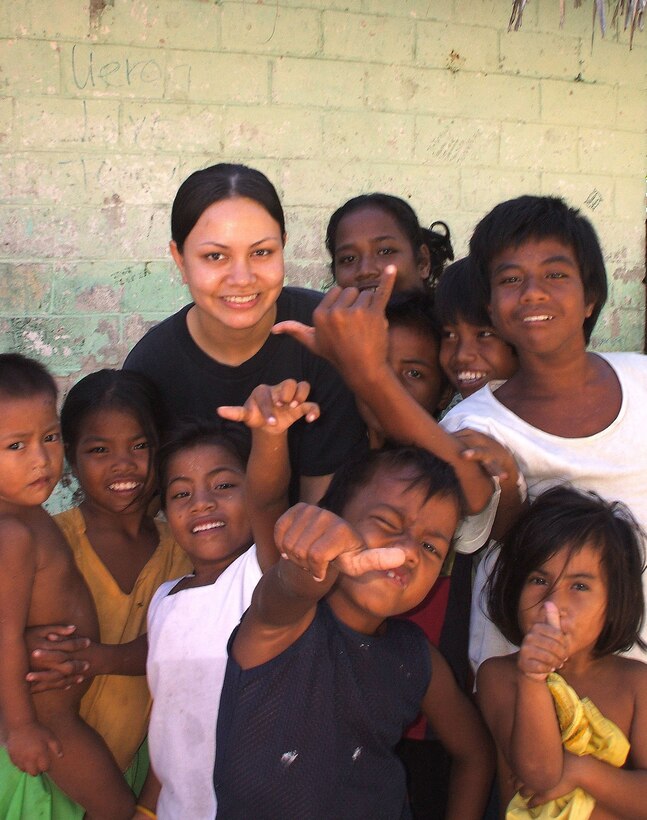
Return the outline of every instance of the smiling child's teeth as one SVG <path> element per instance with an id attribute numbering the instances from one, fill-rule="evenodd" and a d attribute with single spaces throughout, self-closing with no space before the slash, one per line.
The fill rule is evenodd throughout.
<path id="1" fill-rule="evenodd" d="M 395 579 L 396 577 L 395 573 L 391 570 L 390 570 L 386 572 L 387 576 L 388 577 L 392 579 Z"/>
<path id="2" fill-rule="evenodd" d="M 553 316 L 545 315 L 538 315 L 534 316 L 528 316 L 524 318 L 524 322 L 534 322 L 551 320 Z"/>
<path id="3" fill-rule="evenodd" d="M 475 381 L 486 377 L 486 373 L 479 371 L 462 371 L 457 374 L 458 381 Z"/>
<path id="4" fill-rule="evenodd" d="M 117 491 L 121 491 L 134 490 L 139 486 L 139 482 L 129 481 L 124 481 L 120 482 L 115 482 L 109 485 L 109 489 Z"/>
<path id="5" fill-rule="evenodd" d="M 220 528 L 225 526 L 225 523 L 222 521 L 216 521 L 197 525 L 192 529 L 192 533 L 196 533 L 210 530 L 216 528 Z"/>

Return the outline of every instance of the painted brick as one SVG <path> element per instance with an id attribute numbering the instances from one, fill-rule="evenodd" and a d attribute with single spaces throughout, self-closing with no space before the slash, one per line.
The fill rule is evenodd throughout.
<path id="1" fill-rule="evenodd" d="M 625 177 L 617 176 L 614 180 L 615 185 L 614 210 L 616 217 L 621 218 L 625 218 L 630 214 L 638 213 L 644 207 L 645 199 L 645 189 L 644 180 L 636 177 Z"/>
<path id="2" fill-rule="evenodd" d="M 626 132 L 581 128 L 580 132 L 579 153 L 581 171 L 585 173 L 603 173 L 626 175 L 637 175 L 644 174 L 645 168 L 645 152 L 646 144 L 645 135 Z"/>
<path id="3" fill-rule="evenodd" d="M 131 0 L 116 0 L 114 6 L 106 5 L 95 28 L 99 33 L 102 41 L 121 44 L 144 44 L 169 48 L 203 48 L 210 46 L 216 48 L 220 39 L 220 25 L 221 5 L 218 1 L 200 2 L 193 0 L 147 0 L 147 2 L 131 2 Z"/>
<path id="4" fill-rule="evenodd" d="M 419 116 L 416 123 L 415 159 L 423 161 L 427 161 L 435 164 L 461 166 L 466 163 L 479 166 L 496 165 L 499 153 L 499 125 L 495 122 L 487 120 L 477 120 L 455 119 Z"/>
<path id="5" fill-rule="evenodd" d="M 261 103 L 267 101 L 269 90 L 269 60 L 264 57 L 244 55 L 222 54 L 205 51 L 177 51 L 170 54 L 168 63 L 169 77 L 166 96 L 172 99 L 180 99 L 193 102 L 220 103 Z"/>
<path id="6" fill-rule="evenodd" d="M 166 53 L 158 49 L 143 49 L 132 46 L 110 45 L 95 43 L 67 43 L 61 46 L 61 70 L 64 93 L 75 96 L 86 96 L 153 99 L 162 97 L 164 93 L 166 70 Z"/>
<path id="7" fill-rule="evenodd" d="M 503 72 L 543 78 L 550 77 L 574 79 L 581 72 L 580 53 L 581 39 L 574 37 L 558 36 L 554 33 L 544 34 L 527 31 L 501 33 L 500 41 L 501 64 Z"/>
<path id="8" fill-rule="evenodd" d="M 640 277 L 638 271 L 644 271 L 645 233 L 644 223 L 640 224 L 624 219 L 609 219 L 596 216 L 593 223 L 598 235 L 603 251 L 608 273 L 617 278 Z"/>
<path id="9" fill-rule="evenodd" d="M 614 212 L 614 181 L 612 177 L 601 174 L 584 175 L 576 171 L 568 174 L 543 173 L 541 194 L 563 197 L 569 205 L 582 209 L 583 214 L 591 219 L 601 216 L 612 216 Z"/>
<path id="10" fill-rule="evenodd" d="M 453 112 L 457 104 L 456 76 L 447 70 L 419 68 L 406 66 L 374 66 L 370 67 L 366 74 L 366 98 L 369 108 L 385 111 L 394 111 L 449 114 Z"/>
<path id="11" fill-rule="evenodd" d="M 644 131 L 645 125 L 647 121 L 647 96 L 642 88 L 631 88 L 624 86 L 620 86 L 617 91 L 617 110 L 616 127 L 621 130 Z M 647 58 L 647 50 L 645 53 Z"/>
<path id="12" fill-rule="evenodd" d="M 4 201 L 8 202 L 12 200 L 13 196 L 14 180 L 14 159 L 12 154 L 0 154 L 0 202 Z"/>
<path id="13" fill-rule="evenodd" d="M 79 100 L 59 98 L 30 98 L 26 97 L 16 100 L 14 123 L 16 134 L 22 148 L 42 149 L 81 148 L 108 148 L 116 145 L 118 137 L 119 102 L 109 100 Z"/>
<path id="14" fill-rule="evenodd" d="M 429 2 L 429 0 L 407 0 L 403 3 L 393 3 L 388 0 L 363 0 L 362 10 L 365 12 L 379 14 L 424 20 L 448 21 L 453 19 L 453 2 Z"/>
<path id="15" fill-rule="evenodd" d="M 272 75 L 272 103 L 311 106 L 330 108 L 359 108 L 363 106 L 365 97 L 364 87 L 367 70 L 363 64 L 333 60 L 312 60 L 280 58 L 274 63 Z"/>
<path id="16" fill-rule="evenodd" d="M 329 267 L 326 260 L 320 259 L 321 260 L 293 261 L 286 263 L 286 271 L 285 282 L 287 285 L 310 288 L 316 290 L 324 290 L 332 283 L 332 279 Z"/>
<path id="17" fill-rule="evenodd" d="M 499 169 L 470 169 L 462 172 L 461 187 L 461 204 L 466 210 L 484 215 L 500 202 L 518 196 L 531 193 L 539 193 L 541 180 L 539 172 L 530 171 L 510 171 Z"/>
<path id="18" fill-rule="evenodd" d="M 137 103 L 130 102 L 122 104 L 121 129 L 121 144 L 124 148 L 139 151 L 162 151 L 170 149 L 174 151 L 217 150 L 222 149 L 222 110 L 218 107 L 172 103 Z"/>
<path id="19" fill-rule="evenodd" d="M 631 277 L 627 277 L 627 272 L 623 267 L 613 272 L 609 271 L 609 293 L 608 304 L 613 307 L 618 307 L 622 309 L 639 310 L 644 310 L 645 300 L 645 285 L 638 276 L 641 272 L 640 267 L 629 272 Z"/>
<path id="20" fill-rule="evenodd" d="M 301 157 L 316 154 L 321 151 L 321 119 L 318 113 L 305 109 L 281 107 L 231 107 L 226 109 L 224 116 L 223 137 L 223 154 L 231 158 L 256 156 L 267 157 Z"/>
<path id="21" fill-rule="evenodd" d="M 431 21 L 421 21 L 417 24 L 416 61 L 423 64 L 456 72 L 461 70 L 476 71 L 496 71 L 499 67 L 499 40 L 497 30 L 491 29 Z"/>
<path id="22" fill-rule="evenodd" d="M 59 50 L 56 43 L 13 39 L 0 41 L 0 93 L 8 95 L 26 95 L 57 94 L 60 90 Z"/>
<path id="23" fill-rule="evenodd" d="M 346 161 L 353 158 L 364 159 L 368 149 L 373 158 L 383 161 L 406 161 L 411 159 L 413 150 L 413 117 L 396 114 L 369 112 L 361 114 L 336 112 L 324 119 L 324 145 L 325 155 L 338 161 Z"/>
<path id="24" fill-rule="evenodd" d="M 323 246 L 323 239 L 329 215 L 326 209 L 314 208 L 302 208 L 296 210 L 286 209 L 286 223 L 289 227 L 289 239 L 290 255 L 293 259 L 297 258 L 301 260 L 316 260 L 321 259 L 324 253 Z"/>
<path id="25" fill-rule="evenodd" d="M 292 8 L 294 7 L 305 8 L 328 9 L 337 9 L 341 11 L 357 12 L 362 10 L 362 0 L 281 0 L 281 6 Z"/>
<path id="26" fill-rule="evenodd" d="M 608 127 L 613 125 L 615 121 L 616 106 L 615 89 L 611 87 L 578 82 L 565 82 L 541 80 L 541 120 L 546 123 L 571 125 L 596 124 L 600 127 Z"/>
<path id="27" fill-rule="evenodd" d="M 607 36 L 604 40 L 600 39 L 596 43 L 592 52 L 585 47 L 582 53 L 582 75 L 586 81 L 644 88 L 647 80 L 647 53 L 643 50 L 629 50 L 626 42 L 618 42 Z"/>
<path id="28" fill-rule="evenodd" d="M 248 2 L 223 4 L 222 13 L 222 50 L 229 51 L 309 56 L 319 52 L 322 38 L 320 12 L 309 9 L 292 9 L 282 8 L 277 4 L 262 6 L 250 6 Z"/>
<path id="29" fill-rule="evenodd" d="M 20 264 L 0 263 L 0 312 L 6 316 L 48 313 L 50 307 L 51 295 L 51 266 L 47 264 L 32 263 L 26 264 Z"/>
<path id="30" fill-rule="evenodd" d="M 14 106 L 12 98 L 0 98 L 0 146 L 7 148 L 11 146 L 13 131 L 13 121 L 14 115 L 13 108 Z"/>
<path id="31" fill-rule="evenodd" d="M 414 23 L 406 20 L 383 16 L 365 15 L 355 15 L 334 11 L 324 11 L 323 16 L 323 52 L 326 56 L 377 62 L 396 63 L 409 62 L 413 59 L 415 28 Z"/>
<path id="32" fill-rule="evenodd" d="M 56 13 L 52 13 L 53 9 L 51 0 L 23 0 L 19 2 L 0 3 L 0 37 L 24 37 L 50 39 L 65 38 L 82 38 L 87 35 L 89 25 L 87 0 L 56 0 Z"/>
<path id="33" fill-rule="evenodd" d="M 155 262 L 138 264 L 112 262 L 89 262 L 74 264 L 64 264 L 56 267 L 52 302 L 53 312 L 60 315 L 129 313 L 146 311 L 170 314 L 188 301 L 187 292 L 175 267 L 171 262 Z"/>
<path id="34" fill-rule="evenodd" d="M 537 22 L 535 28 L 540 31 L 548 33 L 562 33 L 566 36 L 573 36 L 582 38 L 584 48 L 590 50 L 592 27 L 592 7 L 585 4 L 580 8 L 575 8 L 573 3 L 566 3 L 566 12 L 563 24 L 560 28 L 560 14 L 558 2 L 534 3 L 536 7 Z M 595 42 L 600 38 L 599 23 L 596 22 Z"/>
<path id="35" fill-rule="evenodd" d="M 536 122 L 539 118 L 540 102 L 539 92 L 540 83 L 537 79 L 483 74 L 471 75 L 465 72 L 454 74 L 456 102 L 454 114 L 477 118 L 486 118 L 492 121 L 503 120 Z"/>
<path id="36" fill-rule="evenodd" d="M 576 171 L 578 166 L 578 129 L 561 126 L 555 127 L 531 124 L 515 123 L 503 123 L 501 127 L 500 154 L 500 161 L 503 167 L 524 168 L 530 170 L 535 169 L 541 171 Z"/>
<path id="37" fill-rule="evenodd" d="M 458 23 L 488 27 L 501 31 L 506 31 L 510 18 L 512 2 L 498 0 L 469 0 L 469 2 L 458 2 L 454 4 L 453 20 Z M 534 26 L 536 17 L 535 3 L 528 3 L 523 14 L 523 29 Z"/>
<path id="38" fill-rule="evenodd" d="M 79 374 L 82 369 L 87 371 L 106 366 L 116 366 L 121 362 L 115 355 L 119 334 L 118 320 L 101 317 L 80 317 L 57 318 L 19 317 L 9 321 L 9 330 L 10 349 L 20 350 L 26 354 L 37 358 L 59 375 Z"/>

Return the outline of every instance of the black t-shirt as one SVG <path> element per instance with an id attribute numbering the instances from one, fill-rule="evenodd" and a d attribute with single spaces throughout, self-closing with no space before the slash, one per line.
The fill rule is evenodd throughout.
<path id="1" fill-rule="evenodd" d="M 221 405 L 242 405 L 258 384 L 274 385 L 288 378 L 308 381 L 311 386 L 310 399 L 320 405 L 321 417 L 309 425 L 302 418 L 289 429 L 288 436 L 293 477 L 326 475 L 333 472 L 353 451 L 366 447 L 364 427 L 357 411 L 353 397 L 334 368 L 287 335 L 271 335 L 256 354 L 239 366 L 228 366 L 214 360 L 196 345 L 188 330 L 186 319 L 190 304 L 151 329 L 135 346 L 124 363 L 124 368 L 144 373 L 156 384 L 162 395 L 169 425 L 188 418 L 212 420 L 217 417 L 216 408 Z M 277 299 L 277 322 L 290 319 L 312 325 L 312 312 L 323 296 L 319 292 L 285 286 Z"/>
<path id="2" fill-rule="evenodd" d="M 387 619 L 383 634 L 369 635 L 356 632 L 337 619 L 325 601 L 319 602 L 315 619 L 299 639 L 278 656 L 254 668 L 242 670 L 229 651 L 237 631 L 230 637 L 228 660 L 218 714 L 214 782 L 218 806 L 217 817 L 226 820 L 298 820 L 403 820 L 411 817 L 407 803 L 405 770 L 393 750 L 407 726 L 415 719 L 431 679 L 431 659 L 427 641 L 420 627 L 406 621 Z"/>

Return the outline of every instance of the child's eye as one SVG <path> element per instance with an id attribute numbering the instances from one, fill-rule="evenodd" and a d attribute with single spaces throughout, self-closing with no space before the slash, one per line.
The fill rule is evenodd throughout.
<path id="1" fill-rule="evenodd" d="M 487 338 L 496 337 L 496 333 L 492 330 L 488 329 L 479 330 L 477 336 L 480 338 Z"/>
<path id="2" fill-rule="evenodd" d="M 448 329 L 443 329 L 441 334 L 441 338 L 444 340 L 454 340 L 458 337 L 457 336 L 456 332 Z"/>
<path id="3" fill-rule="evenodd" d="M 149 448 L 149 444 L 147 441 L 143 441 L 134 445 L 133 449 L 136 450 L 144 450 Z"/>
<path id="4" fill-rule="evenodd" d="M 400 528 L 398 524 L 388 519 L 377 515 L 373 516 L 374 520 L 383 528 L 391 532 L 399 532 Z"/>
<path id="5" fill-rule="evenodd" d="M 547 581 L 543 576 L 537 575 L 531 575 L 528 579 L 527 583 L 532 585 L 536 585 L 541 586 L 547 585 Z"/>
<path id="6" fill-rule="evenodd" d="M 337 265 L 347 265 L 355 262 L 356 258 L 353 254 L 348 254 L 338 258 Z"/>
<path id="7" fill-rule="evenodd" d="M 591 588 L 588 585 L 582 582 L 577 582 L 575 583 L 574 583 L 572 588 L 576 590 L 577 591 L 587 591 Z"/>
<path id="8" fill-rule="evenodd" d="M 432 543 L 428 542 L 422 542 L 422 548 L 428 553 L 440 555 L 439 551 Z"/>
<path id="9" fill-rule="evenodd" d="M 521 277 L 514 275 L 511 275 L 504 277 L 499 280 L 499 284 L 503 285 L 510 284 L 515 284 L 521 281 Z"/>
<path id="10" fill-rule="evenodd" d="M 171 495 L 171 499 L 181 499 L 189 497 L 190 494 L 188 490 L 182 490 L 176 492 Z"/>
<path id="11" fill-rule="evenodd" d="M 397 252 L 396 249 L 389 247 L 384 247 L 386 248 L 381 248 L 377 250 L 378 255 L 391 255 Z"/>
<path id="12" fill-rule="evenodd" d="M 236 485 L 230 482 L 221 482 L 216 485 L 215 484 L 215 489 L 220 490 L 226 490 L 234 488 Z"/>
<path id="13" fill-rule="evenodd" d="M 21 450 L 25 448 L 25 443 L 21 441 L 17 441 L 19 442 L 14 442 L 9 445 L 8 445 L 7 449 L 16 451 Z"/>
<path id="14" fill-rule="evenodd" d="M 423 378 L 423 373 L 416 369 L 412 368 L 404 371 L 404 375 L 408 378 L 414 379 L 415 380 L 419 380 Z"/>
<path id="15" fill-rule="evenodd" d="M 88 453 L 93 454 L 103 454 L 108 452 L 108 451 L 107 447 L 99 445 L 93 447 L 88 450 Z"/>
<path id="16" fill-rule="evenodd" d="M 60 434 L 58 433 L 50 433 L 52 434 L 47 434 L 44 438 L 44 442 L 47 443 L 54 443 L 59 441 L 60 439 Z"/>

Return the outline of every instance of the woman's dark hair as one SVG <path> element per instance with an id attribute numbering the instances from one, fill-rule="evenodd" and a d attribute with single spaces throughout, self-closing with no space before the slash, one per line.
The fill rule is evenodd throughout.
<path id="1" fill-rule="evenodd" d="M 456 324 L 460 321 L 479 327 L 489 327 L 492 323 L 487 311 L 487 307 L 477 273 L 470 257 L 465 257 L 458 260 L 446 268 L 437 283 L 434 294 L 434 302 L 435 316 L 440 327 L 447 324 Z"/>
<path id="2" fill-rule="evenodd" d="M 178 453 L 204 445 L 215 446 L 223 448 L 238 460 L 242 468 L 246 468 L 250 450 L 250 443 L 247 428 L 239 424 L 224 419 L 216 418 L 212 421 L 206 422 L 197 419 L 193 420 L 187 420 L 171 431 L 159 449 L 157 456 L 157 470 L 158 482 L 161 492 L 161 505 L 164 510 L 166 506 L 166 491 L 168 483 L 168 467 L 171 460 Z"/>
<path id="3" fill-rule="evenodd" d="M 428 279 L 428 283 L 430 287 L 436 287 L 439 279 L 444 270 L 448 260 L 450 261 L 454 260 L 454 253 L 451 241 L 451 234 L 448 225 L 442 221 L 434 221 L 429 228 L 422 228 L 421 230 L 423 241 L 429 250 L 430 260 L 430 275 Z"/>
<path id="4" fill-rule="evenodd" d="M 569 207 L 562 198 L 525 195 L 499 204 L 478 223 L 470 241 L 470 254 L 475 264 L 486 304 L 490 303 L 490 268 L 493 259 L 508 248 L 516 248 L 528 241 L 555 239 L 572 248 L 579 267 L 586 302 L 594 304 L 593 313 L 583 321 L 584 336 L 587 344 L 607 297 L 607 280 L 603 257 L 597 234 L 589 221 L 576 209 Z"/>
<path id="5" fill-rule="evenodd" d="M 436 495 L 455 498 L 461 510 L 464 505 L 462 491 L 453 467 L 421 448 L 411 446 L 401 447 L 387 447 L 365 452 L 341 466 L 334 474 L 330 484 L 318 505 L 342 517 L 346 506 L 362 488 L 366 486 L 378 472 L 398 472 L 406 470 L 409 474 L 410 481 L 409 488 L 422 487 L 426 495 L 426 500 Z"/>
<path id="6" fill-rule="evenodd" d="M 76 451 L 83 424 L 89 415 L 99 410 L 114 409 L 131 414 L 137 419 L 141 426 L 152 454 L 157 450 L 165 420 L 161 414 L 162 401 L 156 386 L 144 375 L 128 370 L 104 369 L 85 376 L 71 388 L 64 401 L 61 411 L 61 430 L 67 460 L 73 467 L 76 459 Z M 152 457 L 149 464 L 149 470 L 153 469 Z"/>
<path id="7" fill-rule="evenodd" d="M 349 200 L 336 210 L 331 216 L 326 230 L 325 245 L 332 258 L 331 267 L 334 277 L 335 267 L 335 256 L 337 233 L 340 223 L 344 217 L 363 209 L 374 208 L 384 211 L 393 217 L 409 241 L 415 258 L 419 259 L 421 246 L 426 243 L 415 211 L 406 201 L 398 197 L 377 192 L 357 196 Z"/>
<path id="8" fill-rule="evenodd" d="M 171 233 L 179 252 L 182 253 L 185 240 L 204 211 L 211 205 L 221 200 L 239 197 L 249 198 L 260 204 L 279 225 L 282 237 L 285 233 L 285 218 L 278 194 L 269 179 L 261 172 L 243 165 L 220 163 L 192 173 L 179 187 L 172 207 L 171 222 Z"/>
<path id="9" fill-rule="evenodd" d="M 5 353 L 0 355 L 0 396 L 9 398 L 26 399 L 45 394 L 49 394 L 56 400 L 58 392 L 54 379 L 44 366 L 37 361 L 17 353 Z"/>
<path id="10" fill-rule="evenodd" d="M 604 627 L 595 644 L 594 653 L 598 657 L 628 649 L 635 643 L 644 649 L 645 645 L 639 638 L 645 607 L 641 576 L 644 570 L 643 534 L 629 510 L 619 502 L 609 503 L 593 493 L 580 491 L 568 486 L 558 486 L 540 495 L 504 539 L 496 565 L 487 585 L 487 599 L 490 617 L 506 638 L 518 646 L 524 638 L 519 623 L 519 606 L 522 590 L 530 575 L 562 549 L 566 549 L 569 558 L 588 545 L 599 553 L 607 585 L 607 607 Z"/>

